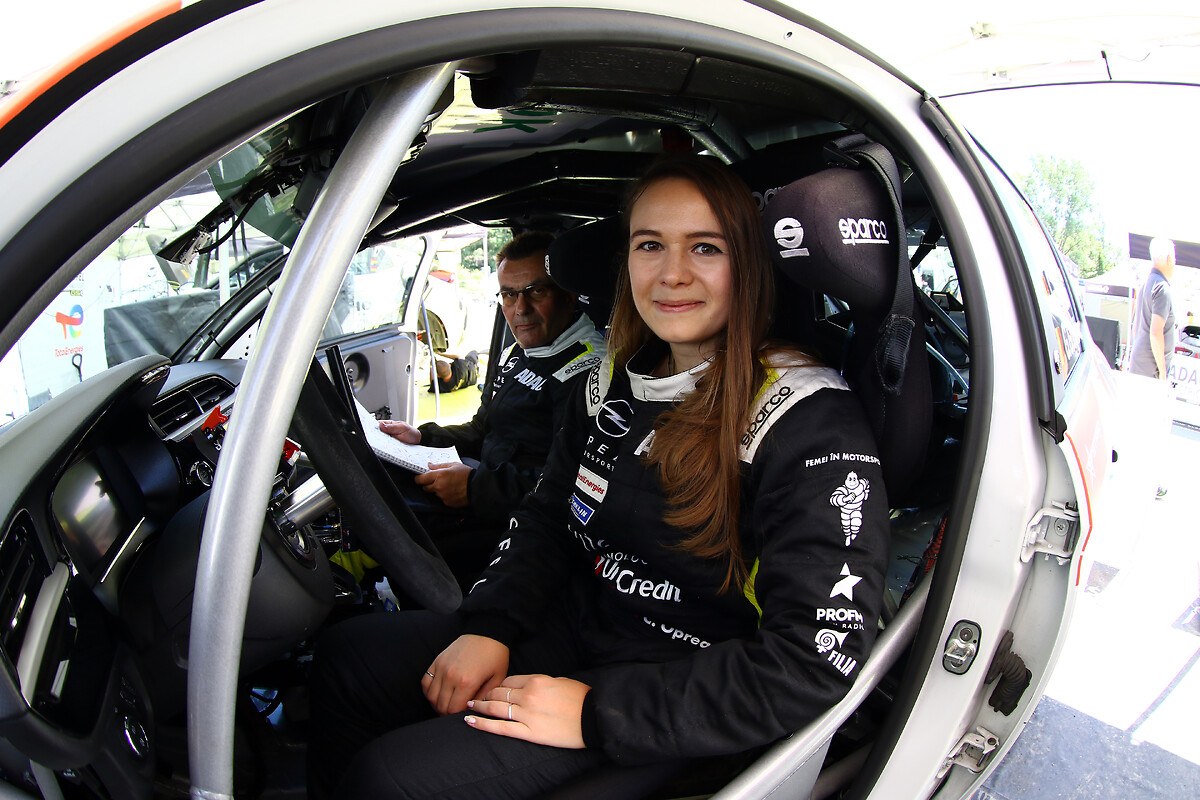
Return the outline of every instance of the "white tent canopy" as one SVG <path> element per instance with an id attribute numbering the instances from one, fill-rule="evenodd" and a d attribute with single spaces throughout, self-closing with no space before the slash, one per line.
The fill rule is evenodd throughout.
<path id="1" fill-rule="evenodd" d="M 1200 83 L 1200 5 L 1193 0 L 1147 0 L 1132 4 L 1125 0 L 1091 0 L 1087 2 L 1046 2 L 1042 0 L 1016 0 L 1004 3 L 933 1 L 920 4 L 823 4 L 813 15 L 868 47 L 932 93 L 942 96 L 975 91 L 1035 85 L 1097 81 L 1138 81 Z M 802 10 L 810 4 L 794 0 L 789 4 Z"/>

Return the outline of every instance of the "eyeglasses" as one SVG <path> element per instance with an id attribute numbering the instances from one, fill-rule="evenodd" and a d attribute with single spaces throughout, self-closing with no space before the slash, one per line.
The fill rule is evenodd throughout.
<path id="1" fill-rule="evenodd" d="M 525 295 L 528 301 L 537 302 L 548 296 L 554 285 L 546 283 L 533 283 L 521 289 L 508 289 L 499 291 L 497 295 L 503 306 L 511 306 L 515 304 L 519 296 Z"/>

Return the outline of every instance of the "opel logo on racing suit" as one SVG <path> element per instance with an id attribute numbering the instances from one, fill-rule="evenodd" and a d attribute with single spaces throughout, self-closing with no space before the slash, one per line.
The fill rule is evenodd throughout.
<path id="1" fill-rule="evenodd" d="M 621 437 L 628 433 L 630 428 L 629 421 L 633 415 L 632 407 L 626 400 L 609 400 L 603 404 L 596 418 L 596 423 L 599 429 L 604 433 L 615 438 Z"/>

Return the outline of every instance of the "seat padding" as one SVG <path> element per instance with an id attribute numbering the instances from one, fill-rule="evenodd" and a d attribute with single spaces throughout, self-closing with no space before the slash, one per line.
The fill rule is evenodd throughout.
<path id="1" fill-rule="evenodd" d="M 547 271 L 556 283 L 579 297 L 580 307 L 601 331 L 607 327 L 615 295 L 617 276 L 624 250 L 624 227 L 618 216 L 585 224 L 564 232 L 557 237 L 548 250 L 546 258 Z"/>
<path id="2" fill-rule="evenodd" d="M 891 504 L 898 504 L 920 473 L 928 450 L 932 413 L 932 400 L 923 324 L 916 324 L 906 352 L 904 379 L 896 393 L 885 390 L 876 353 L 881 337 L 880 330 L 892 307 L 898 271 L 899 247 L 907 247 L 906 231 L 895 229 L 897 216 L 879 179 L 872 171 L 833 166 L 776 189 L 763 211 L 763 222 L 773 259 L 780 273 L 800 286 L 840 299 L 849 305 L 853 322 L 842 373 L 864 405 L 876 436 Z M 910 274 L 902 291 L 916 292 Z"/>

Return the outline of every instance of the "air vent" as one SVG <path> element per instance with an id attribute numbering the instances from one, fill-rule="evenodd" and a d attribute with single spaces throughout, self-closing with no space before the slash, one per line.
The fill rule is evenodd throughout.
<path id="1" fill-rule="evenodd" d="M 192 422 L 208 414 L 211 410 L 233 394 L 234 388 L 228 381 L 217 376 L 207 376 L 167 394 L 153 403 L 150 410 L 151 421 L 163 435 L 170 435 Z"/>
<path id="2" fill-rule="evenodd" d="M 36 551 L 36 539 L 32 520 L 27 512 L 20 510 L 0 541 L 0 645 L 14 662 L 24 638 L 29 618 L 39 590 L 48 573 Z"/>

